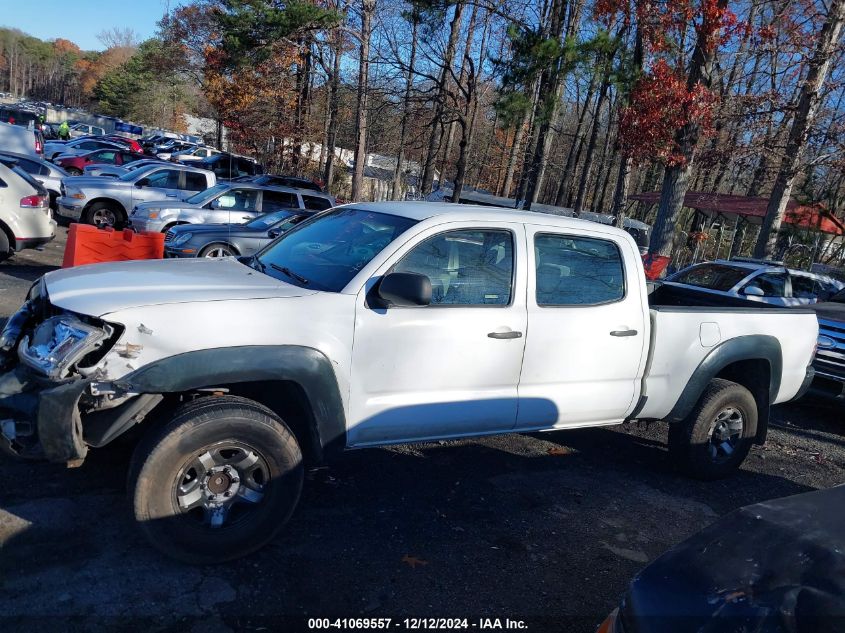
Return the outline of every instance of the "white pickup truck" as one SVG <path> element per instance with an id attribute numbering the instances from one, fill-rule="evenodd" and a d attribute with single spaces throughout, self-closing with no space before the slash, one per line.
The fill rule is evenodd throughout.
<path id="1" fill-rule="evenodd" d="M 192 562 L 226 561 L 254 550 L 271 540 L 292 513 L 302 488 L 304 460 L 322 460 L 339 450 L 436 439 L 617 424 L 638 419 L 670 421 L 669 448 L 678 465 L 694 477 L 713 478 L 728 475 L 742 463 L 752 443 L 765 439 L 770 405 L 797 398 L 809 384 L 818 327 L 814 313 L 800 310 L 649 306 L 640 254 L 626 232 L 594 223 L 536 213 L 447 204 L 394 202 L 346 205 L 321 213 L 292 229 L 255 256 L 244 259 L 152 261 L 94 265 L 51 272 L 34 285 L 24 306 L 8 321 L 0 339 L 0 426 L 6 452 L 73 464 L 130 430 L 141 435 L 129 472 L 136 520 L 154 545 L 173 557 Z"/>

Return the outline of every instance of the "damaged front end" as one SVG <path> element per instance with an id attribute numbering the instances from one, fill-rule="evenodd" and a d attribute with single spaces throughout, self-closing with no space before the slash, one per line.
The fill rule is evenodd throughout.
<path id="1" fill-rule="evenodd" d="M 93 317 L 71 313 L 51 305 L 43 279 L 34 285 L 21 309 L 8 320 L 0 336 L 0 441 L 4 450 L 26 458 L 44 458 L 55 462 L 78 463 L 87 455 L 87 445 L 92 443 L 84 435 L 82 417 L 122 406 L 136 394 L 114 392 L 94 395 L 90 386 L 104 375 L 98 364 L 120 338 L 123 327 Z"/>

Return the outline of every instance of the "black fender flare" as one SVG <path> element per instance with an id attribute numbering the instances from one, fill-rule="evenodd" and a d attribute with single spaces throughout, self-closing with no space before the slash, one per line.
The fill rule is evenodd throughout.
<path id="1" fill-rule="evenodd" d="M 664 419 L 671 423 L 681 422 L 689 415 L 710 382 L 714 378 L 726 367 L 738 361 L 753 360 L 764 360 L 769 363 L 770 371 L 768 390 L 769 402 L 757 402 L 760 412 L 757 431 L 758 442 L 764 440 L 768 422 L 768 412 L 770 404 L 779 391 L 783 365 L 781 345 L 777 338 L 769 335 L 747 335 L 730 339 L 714 347 L 696 368 L 671 411 Z"/>
<path id="2" fill-rule="evenodd" d="M 346 443 L 346 418 L 338 383 L 331 361 L 322 352 L 310 347 L 291 345 L 272 346 L 245 346 L 206 349 L 179 354 L 153 362 L 138 369 L 116 382 L 129 391 L 148 394 L 178 393 L 228 384 L 264 381 L 290 381 L 299 385 L 307 397 L 312 418 L 309 425 L 317 446 L 323 453 L 344 450 Z"/>

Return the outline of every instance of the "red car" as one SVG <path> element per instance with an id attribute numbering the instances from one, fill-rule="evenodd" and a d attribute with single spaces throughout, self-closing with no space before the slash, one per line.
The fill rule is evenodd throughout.
<path id="1" fill-rule="evenodd" d="M 71 175 L 81 175 L 85 167 L 92 164 L 101 164 L 124 165 L 137 160 L 150 158 L 146 155 L 128 151 L 124 151 L 116 149 L 107 148 L 94 150 L 81 155 L 67 156 L 56 160 L 54 163 L 63 168 Z"/>
<path id="2" fill-rule="evenodd" d="M 105 139 L 124 144 L 133 152 L 138 153 L 143 153 L 143 147 L 137 140 L 115 134 L 103 136 L 104 140 Z"/>

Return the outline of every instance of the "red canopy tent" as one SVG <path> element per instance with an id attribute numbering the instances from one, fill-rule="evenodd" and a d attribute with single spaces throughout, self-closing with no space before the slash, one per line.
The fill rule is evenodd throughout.
<path id="1" fill-rule="evenodd" d="M 754 224 L 761 224 L 766 212 L 768 198 L 697 192 L 687 192 L 683 205 L 711 217 L 720 215 L 730 219 L 740 218 Z M 837 218 L 829 211 L 820 205 L 801 205 L 792 199 L 788 205 L 783 224 L 835 235 L 845 235 L 845 223 Z M 660 192 L 645 192 L 631 195 L 628 199 L 656 205 L 660 199 Z"/>

